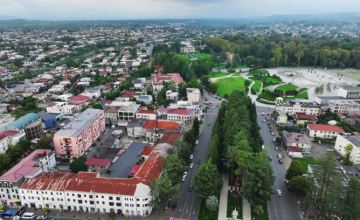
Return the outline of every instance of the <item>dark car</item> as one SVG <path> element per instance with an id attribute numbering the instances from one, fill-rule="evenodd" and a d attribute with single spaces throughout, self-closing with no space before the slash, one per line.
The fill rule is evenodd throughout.
<path id="1" fill-rule="evenodd" d="M 344 159 L 340 156 L 339 156 L 335 158 L 340 161 Z"/>
<path id="2" fill-rule="evenodd" d="M 210 126 L 212 124 L 210 123 L 207 125 Z"/>
<path id="3" fill-rule="evenodd" d="M 172 206 L 172 210 L 173 208 L 174 212 L 177 206 L 177 203 L 174 203 Z"/>
<path id="4" fill-rule="evenodd" d="M 267 125 L 270 125 L 270 122 L 268 122 Z"/>
<path id="5" fill-rule="evenodd" d="M 283 162 L 280 158 L 278 161 L 279 161 L 279 164 L 283 164 Z"/>
<path id="6" fill-rule="evenodd" d="M 98 139 L 97 137 L 97 141 L 101 141 L 103 139 L 99 137 Z"/>
<path id="7" fill-rule="evenodd" d="M 200 159 L 198 159 L 197 162 L 197 164 L 200 164 Z"/>
<path id="8" fill-rule="evenodd" d="M 193 191 L 193 187 L 194 186 L 190 185 L 188 191 L 191 192 Z"/>
<path id="9" fill-rule="evenodd" d="M 269 157 L 269 160 L 272 161 L 272 159 L 273 158 Z"/>
<path id="10" fill-rule="evenodd" d="M 290 186 L 287 186 L 289 192 L 292 192 L 292 188 L 291 190 Z"/>

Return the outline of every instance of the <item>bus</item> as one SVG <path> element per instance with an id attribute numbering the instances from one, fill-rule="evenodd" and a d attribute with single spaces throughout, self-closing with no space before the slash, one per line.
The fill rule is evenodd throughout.
<path id="1" fill-rule="evenodd" d="M 6 219 L 10 219 L 15 215 L 17 211 L 15 210 L 8 210 L 4 211 L 1 215 L 1 218 Z"/>

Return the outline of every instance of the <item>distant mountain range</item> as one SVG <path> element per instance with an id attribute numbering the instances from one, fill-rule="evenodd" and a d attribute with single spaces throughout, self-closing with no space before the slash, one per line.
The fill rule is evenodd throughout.
<path id="1" fill-rule="evenodd" d="M 8 20 L 21 19 L 20 17 L 11 16 L 1 15 L 0 16 L 0 20 Z"/>

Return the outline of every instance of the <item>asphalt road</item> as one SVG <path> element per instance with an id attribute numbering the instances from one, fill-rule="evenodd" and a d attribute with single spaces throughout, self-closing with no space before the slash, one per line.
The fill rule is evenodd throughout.
<path id="1" fill-rule="evenodd" d="M 269 126 L 262 121 L 266 118 L 262 114 L 258 114 L 263 112 L 270 113 L 274 110 L 272 108 L 262 107 L 257 107 L 258 117 L 258 124 L 261 128 L 260 133 L 264 141 L 264 145 L 268 147 L 270 157 L 272 158 L 271 164 L 274 170 L 274 175 L 276 176 L 276 180 L 272 188 L 275 194 L 271 196 L 271 201 L 268 202 L 269 220 L 301 220 L 301 214 L 299 205 L 297 201 L 297 197 L 291 192 L 289 192 L 285 183 L 285 176 L 286 170 L 283 164 L 279 164 L 277 156 L 280 152 L 275 150 L 275 146 L 272 140 L 276 136 L 272 136 L 269 130 Z M 280 198 L 276 193 L 276 189 L 281 189 L 282 195 Z"/>
<path id="2" fill-rule="evenodd" d="M 208 113 L 205 117 L 204 121 L 200 129 L 202 133 L 198 144 L 195 149 L 193 160 L 194 166 L 191 170 L 189 167 L 187 176 L 185 182 L 181 182 L 180 186 L 181 188 L 181 193 L 180 197 L 177 201 L 177 207 L 174 213 L 171 209 L 170 216 L 187 219 L 197 219 L 198 212 L 200 204 L 200 200 L 198 196 L 194 194 L 194 191 L 190 192 L 188 191 L 190 184 L 196 188 L 194 181 L 194 178 L 200 166 L 206 162 L 209 151 L 209 149 L 211 138 L 211 132 L 215 121 L 217 116 L 218 108 L 214 107 L 213 109 L 208 109 Z M 220 107 L 220 101 L 208 96 L 205 90 L 205 96 L 212 102 L 214 106 L 219 105 Z M 198 159 L 200 159 L 200 164 L 196 164 Z M 203 98 L 201 102 L 206 102 Z M 209 126 L 209 122 L 211 125 Z M 201 106 L 204 107 L 204 105 Z"/>

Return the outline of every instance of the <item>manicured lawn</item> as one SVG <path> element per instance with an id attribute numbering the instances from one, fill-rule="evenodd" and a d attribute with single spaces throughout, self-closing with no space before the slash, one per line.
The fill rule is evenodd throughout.
<path id="1" fill-rule="evenodd" d="M 254 86 L 253 84 L 252 88 L 256 93 L 260 91 L 261 85 L 262 84 L 258 81 L 255 81 Z"/>
<path id="2" fill-rule="evenodd" d="M 285 96 L 281 97 L 285 100 L 284 101 L 292 99 L 308 99 L 308 93 L 306 92 L 304 92 L 302 93 L 292 97 L 283 97 Z"/>
<path id="3" fill-rule="evenodd" d="M 216 212 L 212 212 L 207 209 L 205 204 L 206 203 L 202 201 L 200 205 L 200 207 L 197 219 L 200 220 L 217 220 L 218 218 L 218 209 Z"/>
<path id="4" fill-rule="evenodd" d="M 234 210 L 236 205 L 236 209 L 238 212 L 237 220 L 238 219 L 242 219 L 243 218 L 242 209 L 243 204 L 242 203 L 242 197 L 240 196 L 237 198 L 233 198 L 231 195 L 230 191 L 229 190 L 228 194 L 227 215 L 228 218 L 232 218 L 232 213 Z"/>
<path id="5" fill-rule="evenodd" d="M 209 75 L 210 78 L 217 78 L 229 75 L 228 73 L 220 72 L 210 72 Z"/>
<path id="6" fill-rule="evenodd" d="M 227 65 L 223 64 L 221 65 L 213 67 L 216 69 L 226 69 L 225 66 Z M 245 65 L 237 65 L 236 68 L 247 68 L 247 66 Z"/>
<path id="7" fill-rule="evenodd" d="M 293 161 L 299 161 L 301 163 L 303 170 L 304 173 L 307 173 L 308 169 L 308 165 L 316 165 L 318 163 L 316 158 L 311 157 L 306 157 L 302 158 L 292 158 Z"/>
<path id="8" fill-rule="evenodd" d="M 271 82 L 273 84 L 277 84 L 281 82 L 277 79 L 272 77 L 266 77 L 265 83 L 266 82 Z"/>
<path id="9" fill-rule="evenodd" d="M 245 79 L 241 77 L 229 77 L 221 79 L 220 79 L 216 81 L 216 84 L 218 84 L 218 92 L 221 97 L 222 97 L 226 94 L 228 94 L 230 95 L 233 91 L 237 89 L 242 91 L 245 87 L 244 85 Z"/>
<path id="10" fill-rule="evenodd" d="M 256 220 L 269 220 L 267 206 L 267 204 L 264 208 L 264 212 L 263 214 L 258 216 L 252 211 L 252 218 Z M 254 210 L 254 208 L 251 209 Z"/>
<path id="11" fill-rule="evenodd" d="M 284 85 L 276 87 L 275 89 L 277 89 L 285 92 L 288 91 L 292 90 L 296 90 L 298 87 L 292 84 L 287 84 L 289 85 Z"/>
<path id="12" fill-rule="evenodd" d="M 301 88 L 299 91 L 299 93 L 301 93 L 307 90 L 309 88 Z"/>
<path id="13" fill-rule="evenodd" d="M 242 76 L 240 74 L 248 72 L 249 71 L 240 71 L 242 72 L 238 72 L 233 75 L 235 76 Z"/>
<path id="14" fill-rule="evenodd" d="M 211 54 L 203 53 L 189 53 L 198 58 L 211 57 L 212 55 Z"/>

